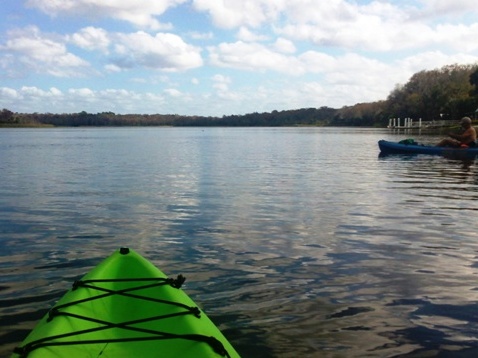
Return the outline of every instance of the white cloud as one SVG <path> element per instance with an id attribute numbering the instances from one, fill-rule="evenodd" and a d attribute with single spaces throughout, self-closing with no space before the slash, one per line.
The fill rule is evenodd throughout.
<path id="1" fill-rule="evenodd" d="M 84 110 L 91 113 L 96 113 L 105 111 L 137 113 L 143 113 L 147 111 L 151 113 L 157 113 L 157 105 L 165 100 L 162 96 L 150 93 L 139 93 L 123 89 L 108 89 L 99 91 L 88 88 L 71 88 L 63 92 L 58 89 L 53 87 L 48 90 L 44 90 L 34 86 L 25 86 L 18 90 L 6 87 L 0 88 L 0 107 L 7 108 L 20 112 L 42 112 L 44 113 L 51 112 L 53 107 L 57 113 L 68 112 L 78 112 Z"/>
<path id="2" fill-rule="evenodd" d="M 359 15 L 360 7 L 354 3 L 341 0 L 333 0 L 317 2 L 315 1 L 300 0 L 287 3 L 287 7 L 281 10 L 287 15 L 289 23 L 309 24 L 322 24 L 325 26 L 331 26 L 335 27 L 337 23 L 352 23 Z"/>
<path id="3" fill-rule="evenodd" d="M 57 108 L 56 105 L 62 101 L 65 95 L 57 88 L 53 87 L 48 90 L 44 90 L 34 86 L 23 86 L 18 90 L 6 87 L 0 88 L 0 107 L 5 108 L 11 108 L 13 109 L 21 107 L 20 111 L 29 112 L 37 112 L 39 107 L 43 107 L 41 112 L 51 112 L 53 108 Z"/>
<path id="4" fill-rule="evenodd" d="M 141 66 L 151 69 L 156 69 L 166 71 L 182 71 L 202 66 L 203 62 L 200 52 L 200 48 L 187 44 L 178 35 L 167 33 L 158 33 L 154 36 L 141 31 L 136 33 L 126 34 L 117 34 L 118 41 L 114 47 L 114 51 L 117 57 L 115 61 L 115 66 L 125 69 Z"/>
<path id="5" fill-rule="evenodd" d="M 334 77 L 343 83 L 356 84 L 366 83 L 366 78 L 370 77 L 370 75 L 379 77 L 374 80 L 382 80 L 386 74 L 392 75 L 389 71 L 393 69 L 389 66 L 384 64 L 374 59 L 367 58 L 353 53 L 349 53 L 342 56 L 337 57 L 334 64 L 335 68 L 327 76 L 330 78 Z"/>
<path id="6" fill-rule="evenodd" d="M 214 75 L 212 79 L 214 83 L 213 87 L 218 90 L 224 92 L 228 90 L 231 82 L 231 79 L 228 77 L 223 75 L 217 74 L 218 75 Z"/>
<path id="7" fill-rule="evenodd" d="M 248 93 L 244 94 L 239 91 L 234 91 L 230 88 L 233 83 L 232 79 L 228 76 L 217 74 L 212 77 L 212 86 L 215 91 L 215 96 L 222 101 L 227 101 L 221 104 L 226 108 L 222 109 L 229 111 L 232 109 L 225 109 L 229 106 L 237 106 L 237 104 L 243 101 L 248 97 Z"/>
<path id="8" fill-rule="evenodd" d="M 222 44 L 215 48 L 210 48 L 210 56 L 212 63 L 218 66 L 232 68 L 239 70 L 262 71 L 272 71 L 297 76 L 307 74 L 336 74 L 336 78 L 342 77 L 355 82 L 356 78 L 361 76 L 361 74 L 380 69 L 391 69 L 384 65 L 377 60 L 372 59 L 352 53 L 348 53 L 340 56 L 333 56 L 316 51 L 308 51 L 293 57 L 288 53 L 293 53 L 295 49 L 292 43 L 286 39 L 277 43 L 273 44 L 271 48 L 257 43 L 247 43 L 239 42 L 227 44 Z M 384 71 L 380 71 L 381 77 Z M 279 48 L 280 52 L 276 50 Z"/>
<path id="9" fill-rule="evenodd" d="M 440 46 L 461 44 L 470 49 L 477 42 L 473 40 L 477 30 L 475 25 L 456 27 L 449 23 L 438 26 L 424 17 L 426 13 L 432 12 L 436 13 L 478 11 L 478 3 L 470 0 L 460 0 L 453 2 L 445 0 L 432 0 L 424 1 L 424 10 L 416 6 L 405 6 L 388 2 L 374 1 L 361 5 L 356 2 L 341 0 L 333 0 L 321 2 L 306 0 L 276 1 L 272 0 L 254 0 L 239 2 L 234 1 L 196 0 L 193 3 L 197 11 L 208 12 L 216 26 L 229 29 L 239 28 L 237 39 L 247 42 L 267 40 L 264 30 L 268 27 L 272 28 L 276 34 L 290 40 L 303 41 L 330 48 L 344 48 L 348 50 L 373 51 L 384 52 L 420 48 L 424 46 Z M 442 33 L 443 29 L 448 27 L 450 31 Z M 250 28 L 257 29 L 253 33 Z"/>
<path id="10" fill-rule="evenodd" d="M 193 31 L 188 34 L 192 39 L 197 40 L 212 40 L 214 37 L 214 35 L 212 31 L 206 32 L 201 32 Z"/>
<path id="11" fill-rule="evenodd" d="M 35 87 L 25 86 L 24 85 L 21 89 L 21 94 L 25 96 L 35 96 L 39 97 L 44 96 L 48 93 L 47 92 Z"/>
<path id="12" fill-rule="evenodd" d="M 474 0 L 456 0 L 452 1 L 446 0 L 421 0 L 425 8 L 425 13 L 432 14 L 445 15 L 449 15 L 459 13 L 478 12 L 478 3 Z"/>
<path id="13" fill-rule="evenodd" d="M 169 89 L 165 89 L 164 92 L 165 93 L 170 96 L 173 97 L 179 97 L 183 94 L 178 90 L 173 88 L 167 88 Z"/>
<path id="14" fill-rule="evenodd" d="M 121 67 L 118 66 L 114 64 L 108 64 L 104 66 L 105 71 L 109 73 L 121 72 L 122 71 Z"/>
<path id="15" fill-rule="evenodd" d="M 20 64 L 29 70 L 39 73 L 45 73 L 57 77 L 76 77 L 84 75 L 89 67 L 88 62 L 69 52 L 64 44 L 60 39 L 41 33 L 37 27 L 32 26 L 25 29 L 13 31 L 8 34 L 8 39 L 0 49 L 4 53 L 3 58 L 7 59 L 12 55 L 15 59 L 15 65 L 10 60 L 10 65 L 18 66 Z"/>
<path id="16" fill-rule="evenodd" d="M 322 46 L 331 47 L 377 51 L 382 51 L 412 46 L 414 37 L 418 33 L 422 33 L 423 27 L 419 24 L 410 22 L 408 14 L 401 9 L 386 3 L 373 2 L 365 6 L 340 0 L 333 1 L 314 4 L 310 2 L 296 8 L 290 8 L 288 14 L 288 21 L 282 26 L 276 26 L 276 32 L 291 39 L 306 41 Z"/>
<path id="17" fill-rule="evenodd" d="M 243 26 L 239 29 L 237 36 L 239 40 L 247 42 L 257 42 L 264 41 L 268 39 L 268 36 L 257 34 L 259 33 L 254 33 L 247 28 Z"/>
<path id="18" fill-rule="evenodd" d="M 111 42 L 108 33 L 104 29 L 92 27 L 87 27 L 82 29 L 78 32 L 69 37 L 70 41 L 76 45 L 82 48 L 89 50 L 99 50 L 106 53 Z"/>
<path id="19" fill-rule="evenodd" d="M 274 47 L 278 52 L 292 54 L 296 52 L 296 47 L 293 42 L 287 39 L 282 38 L 278 38 L 274 44 Z"/>
<path id="20" fill-rule="evenodd" d="M 216 47 L 209 47 L 210 56 L 210 60 L 213 65 L 253 71 L 259 71 L 272 70 L 292 74 L 302 74 L 303 70 L 298 62 L 296 58 L 276 52 L 263 45 L 255 43 L 247 43 L 239 41 L 234 43 L 223 43 Z"/>
<path id="21" fill-rule="evenodd" d="M 31 71 L 25 67 L 17 57 L 14 53 L 9 53 L 3 50 L 0 45 L 0 80 L 9 80 L 14 79 L 25 78 L 28 74 Z"/>
<path id="22" fill-rule="evenodd" d="M 25 16 L 34 26 L 13 30 L 8 22 L 0 41 L 0 74 L 2 81 L 0 103 L 12 104 L 12 108 L 30 108 L 34 111 L 57 109 L 61 111 L 104 111 L 106 102 L 113 112 L 160 112 L 214 115 L 325 105 L 335 107 L 385 98 L 397 83 L 404 83 L 416 72 L 455 63 L 464 64 L 477 63 L 478 43 L 475 39 L 478 28 L 478 2 L 467 0 L 410 0 L 405 2 L 374 0 L 335 0 L 325 1 L 303 0 L 165 0 L 161 1 L 85 0 L 25 0 L 32 12 L 41 11 L 52 17 L 46 20 L 44 16 Z M 88 75 L 89 88 L 83 87 L 85 83 L 73 78 Z M 30 81 L 17 84 L 21 76 Z M 60 77 L 68 78 L 68 83 L 61 83 Z M 131 24 L 143 28 L 131 30 Z"/>
<path id="23" fill-rule="evenodd" d="M 51 16 L 59 16 L 70 15 L 93 18 L 109 17 L 129 22 L 137 26 L 156 30 L 163 29 L 171 29 L 171 24 L 162 24 L 155 18 L 161 15 L 170 8 L 186 2 L 188 0 L 163 0 L 159 1 L 143 0 L 128 1 L 122 0 L 55 0 L 28 0 L 26 5 L 31 7 L 36 8 Z"/>
<path id="24" fill-rule="evenodd" d="M 407 72 L 410 76 L 414 73 L 427 69 L 436 69 L 447 65 L 459 63 L 464 64 L 472 64 L 478 62 L 478 56 L 459 53 L 448 55 L 440 51 L 430 51 L 418 53 L 412 56 L 406 57 L 396 61 L 397 65 L 396 66 Z M 402 81 L 403 84 L 406 81 Z"/>
<path id="25" fill-rule="evenodd" d="M 63 93 L 58 89 L 54 87 L 51 87 L 50 89 L 50 93 L 54 96 L 58 97 L 63 95 Z"/>
<path id="26" fill-rule="evenodd" d="M 478 50 L 478 43 L 476 40 L 478 29 L 478 22 L 470 25 L 456 24 L 445 24 L 437 25 L 430 42 L 434 42 L 437 46 L 442 48 L 445 47 L 457 51 L 472 52 Z"/>
<path id="27" fill-rule="evenodd" d="M 94 99 L 95 97 L 95 92 L 92 90 L 88 88 L 81 88 L 77 89 L 71 89 L 67 92 L 70 94 L 75 96 L 76 97 L 87 98 Z"/>
<path id="28" fill-rule="evenodd" d="M 131 33 L 109 33 L 104 30 L 99 28 L 87 27 L 68 37 L 70 41 L 78 46 L 91 51 L 98 50 L 108 56 L 109 63 L 104 66 L 104 70 L 109 73 L 119 72 L 130 69 L 137 68 L 143 68 L 167 71 L 171 72 L 182 71 L 202 66 L 203 62 L 200 48 L 186 43 L 177 35 L 170 33 L 158 33 L 152 35 L 142 31 Z"/>
<path id="29" fill-rule="evenodd" d="M 284 8 L 285 0 L 244 0 L 240 1 L 236 0 L 193 0 L 193 6 L 197 11 L 209 13 L 214 24 L 219 27 L 229 29 L 244 26 L 256 28 L 267 22 L 277 18 L 280 12 L 280 10 Z"/>
<path id="30" fill-rule="evenodd" d="M 0 90 L 0 98 L 2 98 L 4 100 L 14 100 L 19 98 L 19 94 L 17 90 L 11 88 L 1 87 Z"/>
<path id="31" fill-rule="evenodd" d="M 306 68 L 308 72 L 313 73 L 321 73 L 334 71 L 336 68 L 335 64 L 336 62 L 336 57 L 327 54 L 315 51 L 308 51 L 298 56 L 298 59 L 302 65 Z"/>

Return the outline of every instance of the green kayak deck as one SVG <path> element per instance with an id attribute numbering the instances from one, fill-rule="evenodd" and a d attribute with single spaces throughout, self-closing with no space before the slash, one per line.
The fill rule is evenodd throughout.
<path id="1" fill-rule="evenodd" d="M 80 357 L 135 357 L 139 358 L 156 357 L 239 357 L 239 355 L 215 325 L 180 288 L 185 279 L 181 275 L 174 279 L 170 279 L 150 262 L 132 249 L 122 248 L 114 253 L 89 272 L 68 291 L 39 323 L 15 351 L 12 357 L 46 358 L 55 357 L 71 358 Z"/>

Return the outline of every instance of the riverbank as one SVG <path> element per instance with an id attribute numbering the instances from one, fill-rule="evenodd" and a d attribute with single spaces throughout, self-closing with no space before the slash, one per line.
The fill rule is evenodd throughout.
<path id="1" fill-rule="evenodd" d="M 45 124 L 31 123 L 0 123 L 0 128 L 51 128 L 56 127 L 53 125 Z"/>

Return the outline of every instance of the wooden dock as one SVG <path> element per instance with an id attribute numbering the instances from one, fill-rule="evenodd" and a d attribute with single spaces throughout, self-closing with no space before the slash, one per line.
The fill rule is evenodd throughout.
<path id="1" fill-rule="evenodd" d="M 400 118 L 389 118 L 389 124 L 386 128 L 393 129 L 413 129 L 432 128 L 436 128 L 447 127 L 455 125 L 457 121 L 449 120 L 442 120 L 422 121 L 422 119 L 414 120 L 411 118 L 405 118 L 401 120 Z"/>

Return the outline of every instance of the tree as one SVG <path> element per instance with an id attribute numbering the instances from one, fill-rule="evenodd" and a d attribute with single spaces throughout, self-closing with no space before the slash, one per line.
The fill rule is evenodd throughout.
<path id="1" fill-rule="evenodd" d="M 469 82 L 474 88 L 472 92 L 469 94 L 474 95 L 478 95 L 478 66 L 475 71 L 471 73 L 469 78 Z"/>
<path id="2" fill-rule="evenodd" d="M 15 122 L 14 113 L 11 111 L 7 109 L 3 109 L 0 113 L 0 123 L 13 123 Z"/>
<path id="3" fill-rule="evenodd" d="M 415 73 L 403 87 L 397 87 L 389 96 L 387 100 L 387 108 L 390 117 L 401 117 L 422 118 L 425 120 L 433 120 L 443 117 L 449 119 L 457 119 L 466 114 L 470 114 L 471 109 L 470 96 L 474 85 L 478 84 L 478 74 L 476 65 L 456 65 L 456 64 L 429 71 L 422 71 Z"/>

